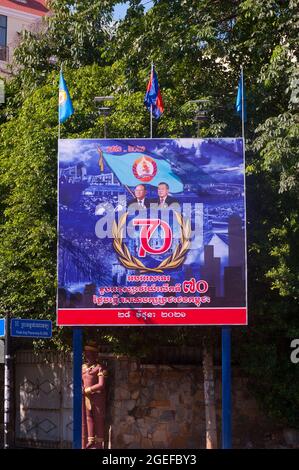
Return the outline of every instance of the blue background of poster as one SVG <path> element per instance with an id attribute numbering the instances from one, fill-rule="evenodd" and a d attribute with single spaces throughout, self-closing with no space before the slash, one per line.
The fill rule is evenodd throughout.
<path id="1" fill-rule="evenodd" d="M 122 148 L 115 155 L 123 156 L 129 152 L 142 150 L 142 153 L 157 160 L 162 159 L 169 162 L 172 171 L 183 182 L 184 192 L 173 194 L 180 204 L 186 202 L 203 204 L 203 239 L 196 250 L 190 250 L 183 265 L 165 274 L 171 275 L 171 285 L 192 278 L 208 280 L 210 286 L 209 293 L 212 302 L 206 307 L 221 307 L 246 306 L 245 213 L 243 143 L 242 139 L 83 139 L 61 140 L 59 144 L 59 199 L 58 308 L 82 308 L 95 307 L 91 298 L 100 286 L 126 285 L 126 274 L 135 273 L 124 268 L 119 262 L 111 239 L 100 239 L 96 236 L 95 229 L 97 223 L 111 207 L 117 213 L 119 209 L 119 198 L 125 194 L 129 201 L 131 197 L 104 160 L 104 171 L 100 172 L 98 147 L 109 153 L 112 148 Z M 147 185 L 150 197 L 155 197 L 158 188 Z"/>

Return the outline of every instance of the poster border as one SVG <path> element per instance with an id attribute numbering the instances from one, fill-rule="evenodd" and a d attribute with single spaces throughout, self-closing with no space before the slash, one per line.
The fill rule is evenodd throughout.
<path id="1" fill-rule="evenodd" d="M 56 301 L 56 326 L 67 326 L 72 327 L 77 326 L 96 327 L 100 326 L 107 327 L 114 327 L 133 326 L 135 327 L 144 326 L 148 327 L 157 326 L 175 327 L 188 326 L 248 326 L 248 284 L 247 261 L 247 210 L 246 187 L 246 171 L 245 148 L 245 137 L 207 137 L 203 138 L 197 137 L 158 137 L 160 138 L 140 137 L 136 138 L 132 137 L 125 138 L 107 137 L 105 138 L 68 138 L 58 139 L 57 177 L 57 229 L 56 272 L 57 278 Z M 169 140 L 207 140 L 211 141 L 228 140 L 226 141 L 238 140 L 242 141 L 243 167 L 244 206 L 244 228 L 245 272 L 245 306 L 239 307 L 218 307 L 202 308 L 201 310 L 217 309 L 222 310 L 245 309 L 246 322 L 242 323 L 206 323 L 184 324 L 180 323 L 174 324 L 165 324 L 158 323 L 154 324 L 150 323 L 136 324 L 121 323 L 117 324 L 87 323 L 63 323 L 59 322 L 59 312 L 67 310 L 95 310 L 99 312 L 108 309 L 94 308 L 80 308 L 76 309 L 70 308 L 58 308 L 58 290 L 59 248 L 59 195 L 59 180 L 60 160 L 59 156 L 60 152 L 60 141 L 70 141 L 80 141 L 84 140 L 93 141 L 128 141 L 132 140 L 136 141 Z M 176 307 L 177 311 L 182 310 L 188 310 L 188 306 L 180 308 Z M 143 310 L 136 308 L 128 307 L 126 310 Z M 162 310 L 157 308 L 150 308 L 150 310 Z M 174 307 L 168 309 L 175 311 Z"/>

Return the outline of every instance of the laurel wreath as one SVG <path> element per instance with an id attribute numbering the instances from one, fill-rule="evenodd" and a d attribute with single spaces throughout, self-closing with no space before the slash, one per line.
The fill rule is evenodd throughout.
<path id="1" fill-rule="evenodd" d="M 155 268 L 150 268 L 144 265 L 140 260 L 133 256 L 131 254 L 123 241 L 123 230 L 127 220 L 128 212 L 122 215 L 118 224 L 114 220 L 112 228 L 112 234 L 114 239 L 113 244 L 114 248 L 118 255 L 119 260 L 127 269 L 139 270 L 142 272 L 157 272 L 161 273 L 166 269 L 174 269 L 180 266 L 184 261 L 190 245 L 191 228 L 189 220 L 184 220 L 181 214 L 175 211 L 174 210 L 179 226 L 180 224 L 181 231 L 180 244 L 175 249 L 172 255 L 171 255 L 164 260 Z"/>

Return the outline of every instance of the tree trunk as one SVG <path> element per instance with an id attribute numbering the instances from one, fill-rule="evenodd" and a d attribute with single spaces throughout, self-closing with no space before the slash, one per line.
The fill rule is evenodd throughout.
<path id="1" fill-rule="evenodd" d="M 213 449 L 217 448 L 217 432 L 216 417 L 215 394 L 214 374 L 213 363 L 213 350 L 211 346 L 206 339 L 203 342 L 203 365 L 204 387 L 205 414 L 206 422 L 206 449 Z"/>

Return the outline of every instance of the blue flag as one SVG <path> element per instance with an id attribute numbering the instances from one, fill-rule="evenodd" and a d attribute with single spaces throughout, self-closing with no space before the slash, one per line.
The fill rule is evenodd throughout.
<path id="1" fill-rule="evenodd" d="M 246 96 L 245 86 L 243 77 L 243 73 L 241 73 L 241 76 L 239 80 L 238 87 L 237 96 L 235 106 L 237 114 L 239 114 L 239 115 L 242 120 L 242 94 L 244 93 L 243 101 L 244 107 L 244 122 L 248 121 L 247 120 L 247 116 L 246 115 L 247 113 Z"/>
<path id="2" fill-rule="evenodd" d="M 62 123 L 66 121 L 74 112 L 74 111 L 71 99 L 69 93 L 67 85 L 64 79 L 62 71 L 60 72 L 59 93 L 59 122 Z"/>
<path id="3" fill-rule="evenodd" d="M 173 171 L 169 162 L 159 157 L 154 158 L 145 154 L 137 153 L 129 153 L 122 155 L 108 154 L 110 153 L 103 152 L 99 149 L 106 163 L 117 177 L 121 183 L 130 187 L 135 186 L 141 183 L 151 185 L 157 187 L 159 183 L 164 182 L 168 184 L 171 193 L 178 193 L 183 191 L 183 184 L 181 180 Z"/>

